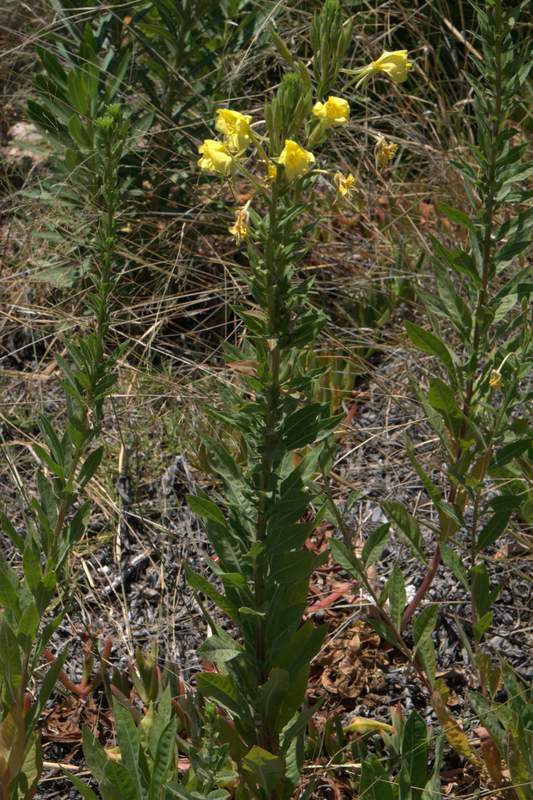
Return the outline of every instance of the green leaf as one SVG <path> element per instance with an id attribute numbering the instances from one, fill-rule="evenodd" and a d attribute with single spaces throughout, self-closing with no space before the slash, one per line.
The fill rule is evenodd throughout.
<path id="1" fill-rule="evenodd" d="M 370 756 L 363 761 L 362 766 L 358 800 L 395 800 L 394 795 L 392 778 L 384 769 L 379 759 L 375 756 Z"/>
<path id="2" fill-rule="evenodd" d="M 274 792 L 282 779 L 284 774 L 284 764 L 283 759 L 275 755 L 256 745 L 247 754 L 243 760 L 242 765 L 242 769 L 253 782 L 258 787 L 270 795 Z"/>
<path id="3" fill-rule="evenodd" d="M 397 630 L 400 630 L 402 621 L 403 612 L 406 605 L 406 593 L 403 575 L 399 566 L 395 564 L 391 575 L 388 582 L 387 594 L 389 599 L 391 615 Z"/>
<path id="4" fill-rule="evenodd" d="M 377 632 L 380 637 L 391 644 L 395 647 L 399 646 L 398 645 L 398 641 L 396 637 L 393 632 L 387 624 L 381 619 L 370 618 L 369 622 L 372 628 Z"/>
<path id="5" fill-rule="evenodd" d="M 223 630 L 219 630 L 219 632 L 211 636 L 203 643 L 199 649 L 200 655 L 207 661 L 214 664 L 222 664 L 230 661 L 243 652 L 242 646 Z"/>
<path id="6" fill-rule="evenodd" d="M 240 701 L 240 694 L 235 685 L 229 676 L 210 672 L 208 673 L 200 673 L 197 678 L 197 683 L 199 691 L 203 696 L 213 699 L 221 706 L 238 718 L 249 717 L 249 713 Z"/>
<path id="7" fill-rule="evenodd" d="M 345 543 L 337 540 L 331 540 L 330 544 L 330 548 L 332 555 L 336 562 L 350 574 L 359 579 L 364 575 L 363 565 L 351 550 L 347 547 Z"/>
<path id="8" fill-rule="evenodd" d="M 488 521 L 480 532 L 476 547 L 478 553 L 494 544 L 499 537 L 504 533 L 508 525 L 511 514 L 511 510 L 495 513 Z"/>
<path id="9" fill-rule="evenodd" d="M 445 736 L 442 732 L 437 738 L 435 746 L 435 754 L 432 777 L 427 782 L 421 796 L 421 800 L 441 800 L 442 796 L 440 775 L 442 766 Z"/>
<path id="10" fill-rule="evenodd" d="M 80 484 L 80 489 L 83 489 L 96 472 L 102 460 L 104 452 L 104 447 L 102 446 L 92 451 L 85 460 L 78 475 L 78 480 Z"/>
<path id="11" fill-rule="evenodd" d="M 470 592 L 470 587 L 468 575 L 468 571 L 462 559 L 449 544 L 445 542 L 441 542 L 440 547 L 441 556 L 444 563 L 451 571 L 454 576 L 461 584 L 466 591 Z"/>
<path id="12" fill-rule="evenodd" d="M 364 545 L 362 555 L 362 561 L 365 569 L 378 561 L 382 553 L 388 542 L 389 537 L 390 525 L 387 523 L 380 526 L 369 535 Z"/>
<path id="13" fill-rule="evenodd" d="M 40 622 L 40 614 L 34 601 L 31 601 L 26 607 L 18 623 L 18 634 L 29 637 L 32 641 L 35 637 L 39 628 Z"/>
<path id="14" fill-rule="evenodd" d="M 455 395 L 453 391 L 448 385 L 438 378 L 431 378 L 428 394 L 429 401 L 433 408 L 443 413 L 445 418 L 451 420 L 460 419 L 462 415 L 455 401 Z"/>
<path id="15" fill-rule="evenodd" d="M 34 721 L 38 719 L 45 708 L 46 704 L 56 685 L 59 674 L 64 665 L 68 651 L 66 647 L 56 658 L 54 663 L 50 667 L 46 673 L 39 690 L 37 702 L 34 702 L 30 710 L 26 716 L 26 724 L 29 728 L 33 725 Z"/>
<path id="16" fill-rule="evenodd" d="M 486 632 L 488 631 L 492 624 L 493 618 L 493 613 L 489 611 L 477 620 L 473 627 L 476 642 L 480 642 Z"/>
<path id="17" fill-rule="evenodd" d="M 31 592 L 35 595 L 41 583 L 42 577 L 39 558 L 34 549 L 33 543 L 29 541 L 24 549 L 23 558 L 23 567 L 24 575 Z"/>
<path id="18" fill-rule="evenodd" d="M 484 564 L 478 564 L 471 569 L 471 584 L 476 613 L 479 618 L 483 617 L 489 610 L 492 602 L 497 594 L 490 591 L 490 585 L 488 571 L 486 565 Z"/>
<path id="19" fill-rule="evenodd" d="M 530 438 L 518 439 L 504 446 L 497 451 L 495 455 L 493 464 L 498 468 L 507 464 L 511 461 L 520 456 L 530 448 L 532 444 L 532 439 Z"/>
<path id="20" fill-rule="evenodd" d="M 62 769 L 63 774 L 73 785 L 81 795 L 84 800 L 100 800 L 96 794 L 90 787 L 74 774 L 71 773 L 64 769 Z"/>
<path id="21" fill-rule="evenodd" d="M 177 726 L 177 721 L 174 716 L 164 728 L 159 738 L 152 770 L 150 787 L 149 800 L 160 800 L 163 782 L 167 780 L 170 772 L 170 777 L 174 777 L 175 765 L 175 757 Z"/>
<path id="22" fill-rule="evenodd" d="M 25 544 L 24 538 L 18 534 L 16 530 L 10 521 L 4 513 L 0 511 L 0 526 L 3 531 L 8 537 L 21 554 L 24 550 Z"/>
<path id="23" fill-rule="evenodd" d="M 92 775 L 99 784 L 103 781 L 105 768 L 108 762 L 108 759 L 102 746 L 95 737 L 89 728 L 85 726 L 82 731 L 83 749 L 83 754 L 86 762 Z"/>
<path id="24" fill-rule="evenodd" d="M 425 722 L 416 711 L 412 711 L 406 722 L 402 738 L 401 746 L 402 768 L 406 773 L 408 777 L 409 800 L 417 800 L 421 798 L 422 791 L 428 780 L 428 734 Z"/>
<path id="25" fill-rule="evenodd" d="M 474 230 L 474 223 L 466 213 L 444 203 L 439 203 L 437 206 L 438 211 L 445 216 L 452 222 L 463 226 L 471 230 Z"/>
<path id="26" fill-rule="evenodd" d="M 381 502 L 382 509 L 391 522 L 398 535 L 408 544 L 421 559 L 425 563 L 425 557 L 422 548 L 422 538 L 420 529 L 418 523 L 409 513 L 402 503 L 395 501 Z"/>
<path id="27" fill-rule="evenodd" d="M 424 352 L 437 357 L 446 368 L 450 377 L 455 377 L 455 372 L 454 357 L 442 340 L 434 334 L 407 320 L 405 324 L 407 333 L 411 341 L 416 347 Z"/>
<path id="28" fill-rule="evenodd" d="M 217 523 L 225 527 L 226 525 L 226 520 L 221 510 L 210 500 L 206 496 L 198 494 L 194 495 L 188 494 L 186 497 L 187 503 L 192 511 L 199 516 Z"/>
<path id="29" fill-rule="evenodd" d="M 118 798 L 115 793 L 111 797 L 115 800 L 131 800 L 144 800 L 143 794 L 138 790 L 131 774 L 123 763 L 110 760 L 108 760 L 104 769 L 103 792 L 105 796 L 108 781 L 112 787 L 118 791 Z"/>
<path id="30" fill-rule="evenodd" d="M 422 637 L 417 646 L 417 657 L 421 663 L 431 686 L 433 686 L 435 682 L 436 664 L 436 656 L 434 646 L 431 637 Z"/>
<path id="31" fill-rule="evenodd" d="M 208 580 L 199 574 L 195 573 L 188 567 L 186 567 L 186 576 L 189 586 L 196 591 L 201 592 L 224 612 L 233 622 L 237 623 L 239 618 L 237 607 L 226 597 L 215 589 Z"/>
<path id="32" fill-rule="evenodd" d="M 439 611 L 439 606 L 436 604 L 431 604 L 419 611 L 414 620 L 413 625 L 413 633 L 414 639 L 417 644 L 423 640 L 431 637 L 435 627 Z"/>
<path id="33" fill-rule="evenodd" d="M 0 606 L 15 611 L 19 608 L 19 601 L 20 587 L 18 578 L 16 574 L 2 558 L 0 558 Z"/>
<path id="34" fill-rule="evenodd" d="M 280 733 L 281 727 L 278 722 L 284 717 L 284 708 L 287 695 L 290 689 L 289 673 L 285 670 L 275 667 L 271 672 L 267 681 L 259 688 L 258 695 L 258 707 L 261 713 L 261 719 L 266 721 L 269 730 L 273 731 L 276 735 Z"/>
<path id="35" fill-rule="evenodd" d="M 281 431 L 285 446 L 289 450 L 294 450 L 305 446 L 315 441 L 319 431 L 320 426 L 319 424 L 322 412 L 322 405 L 318 403 L 314 403 L 306 406 L 293 413 L 286 419 Z"/>
<path id="36" fill-rule="evenodd" d="M 122 759 L 122 764 L 132 780 L 139 800 L 143 799 L 143 788 L 139 766 L 140 740 L 140 735 L 131 714 L 129 710 L 122 706 L 118 701 L 114 700 L 113 705 L 113 715 L 116 723 L 117 733 L 117 740 Z"/>

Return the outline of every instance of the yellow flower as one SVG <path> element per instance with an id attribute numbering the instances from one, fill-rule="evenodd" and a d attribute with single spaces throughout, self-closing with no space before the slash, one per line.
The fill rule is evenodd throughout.
<path id="1" fill-rule="evenodd" d="M 382 135 L 379 135 L 376 142 L 375 149 L 375 156 L 376 166 L 381 169 L 387 166 L 394 158 L 398 148 L 398 145 L 387 141 Z"/>
<path id="2" fill-rule="evenodd" d="M 350 173 L 345 175 L 338 171 L 334 176 L 334 180 L 337 190 L 337 198 L 345 198 L 352 193 L 356 182 L 356 177 Z"/>
<path id="3" fill-rule="evenodd" d="M 502 378 L 501 373 L 497 370 L 492 370 L 489 379 L 489 384 L 490 388 L 494 390 L 499 389 L 502 385 Z"/>
<path id="4" fill-rule="evenodd" d="M 277 165 L 271 162 L 270 161 L 267 165 L 267 176 L 268 180 L 272 181 L 276 179 L 278 171 Z"/>
<path id="5" fill-rule="evenodd" d="M 397 51 L 384 51 L 380 58 L 370 64 L 373 72 L 383 72 L 387 74 L 395 84 L 403 82 L 407 79 L 408 72 L 411 68 L 412 64 L 408 59 L 408 54 L 407 50 L 401 50 Z"/>
<path id="6" fill-rule="evenodd" d="M 341 98 L 330 95 L 325 103 L 320 102 L 316 102 L 313 108 L 313 114 L 321 120 L 323 124 L 330 125 L 343 125 L 347 123 L 350 115 L 349 103 L 345 100 Z"/>
<path id="7" fill-rule="evenodd" d="M 252 136 L 250 125 L 252 117 L 230 109 L 219 109 L 216 111 L 217 117 L 215 126 L 217 131 L 224 135 L 226 144 L 229 150 L 234 153 L 243 151 L 250 144 Z"/>
<path id="8" fill-rule="evenodd" d="M 367 66 L 353 72 L 357 79 L 356 88 L 367 81 L 372 75 L 377 73 L 382 72 L 389 76 L 394 83 L 398 84 L 403 82 L 407 79 L 408 73 L 413 64 L 408 60 L 408 54 L 407 50 L 399 50 L 397 51 L 385 51 L 377 60 L 372 62 Z"/>
<path id="9" fill-rule="evenodd" d="M 232 173 L 234 166 L 234 160 L 225 144 L 216 140 L 207 139 L 199 146 L 198 151 L 202 156 L 198 161 L 198 165 L 203 171 L 214 172 L 226 176 Z"/>
<path id="10" fill-rule="evenodd" d="M 236 210 L 235 215 L 235 222 L 228 230 L 235 238 L 238 245 L 239 243 L 248 237 L 249 229 L 249 213 L 248 209 L 250 202 L 249 200 L 244 206 Z"/>
<path id="11" fill-rule="evenodd" d="M 286 139 L 284 147 L 279 157 L 278 162 L 284 166 L 284 174 L 288 181 L 291 182 L 305 174 L 310 168 L 315 161 L 315 156 L 311 152 L 306 150 L 293 140 Z"/>

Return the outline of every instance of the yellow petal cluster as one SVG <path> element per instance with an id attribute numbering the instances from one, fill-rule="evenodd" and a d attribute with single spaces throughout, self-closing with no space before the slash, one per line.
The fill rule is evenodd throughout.
<path id="1" fill-rule="evenodd" d="M 349 173 L 345 175 L 338 171 L 334 176 L 334 180 L 337 191 L 338 198 L 344 199 L 352 193 L 356 183 L 356 178 L 353 174 Z"/>
<path id="2" fill-rule="evenodd" d="M 293 140 L 287 139 L 278 159 L 278 162 L 284 166 L 284 174 L 287 180 L 291 182 L 304 175 L 315 161 L 315 156 L 310 151 L 306 150 Z"/>
<path id="3" fill-rule="evenodd" d="M 374 152 L 375 156 L 376 166 L 381 169 L 387 166 L 394 158 L 398 148 L 398 145 L 387 141 L 382 135 L 379 135 L 377 139 Z"/>
<path id="4" fill-rule="evenodd" d="M 198 151 L 202 156 L 198 161 L 198 166 L 204 171 L 217 173 L 224 176 L 228 176 L 233 171 L 234 165 L 234 159 L 225 143 L 211 139 L 207 139 L 199 146 Z"/>
<path id="5" fill-rule="evenodd" d="M 217 131 L 223 134 L 227 148 L 230 152 L 235 153 L 241 152 L 247 148 L 251 141 L 252 135 L 250 124 L 252 120 L 251 116 L 229 109 L 218 109 L 216 112 L 216 121 L 215 126 Z"/>
<path id="6" fill-rule="evenodd" d="M 229 233 L 233 235 L 236 240 L 237 244 L 239 244 L 248 237 L 249 231 L 249 212 L 248 210 L 249 202 L 235 212 L 235 221 L 233 225 L 229 227 Z"/>
<path id="7" fill-rule="evenodd" d="M 344 125 L 349 121 L 350 111 L 349 103 L 344 99 L 334 96 L 329 96 L 325 103 L 320 102 L 316 102 L 313 108 L 313 114 L 321 120 L 323 124 L 340 126 Z"/>

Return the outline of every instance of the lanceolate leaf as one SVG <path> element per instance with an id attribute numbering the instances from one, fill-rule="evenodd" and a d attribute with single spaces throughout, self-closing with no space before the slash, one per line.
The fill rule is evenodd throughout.
<path id="1" fill-rule="evenodd" d="M 406 593 L 403 575 L 399 566 L 395 564 L 391 575 L 388 582 L 388 588 L 387 592 L 390 604 L 391 616 L 396 626 L 397 631 L 401 629 L 402 617 L 406 602 Z"/>
<path id="2" fill-rule="evenodd" d="M 389 501 L 380 503 L 383 509 L 398 534 L 414 551 L 424 562 L 425 558 L 422 549 L 422 538 L 420 529 L 418 524 L 414 517 L 410 514 L 402 503 L 395 501 Z"/>
<path id="3" fill-rule="evenodd" d="M 366 569 L 377 561 L 378 561 L 382 553 L 388 542 L 390 526 L 388 523 L 380 526 L 370 534 L 363 547 L 362 559 L 365 569 Z"/>
<path id="4" fill-rule="evenodd" d="M 333 556 L 339 565 L 343 567 L 345 570 L 358 579 L 360 579 L 363 574 L 363 568 L 361 563 L 354 553 L 350 551 L 344 543 L 333 539 L 330 543 L 330 548 Z"/>
<path id="5" fill-rule="evenodd" d="M 402 771 L 408 778 L 406 795 L 412 800 L 420 800 L 422 791 L 428 780 L 428 734 L 425 722 L 416 711 L 412 711 L 408 718 L 404 729 L 401 746 L 402 766 Z"/>
<path id="6" fill-rule="evenodd" d="M 438 358 L 439 360 L 446 368 L 450 377 L 455 377 L 455 359 L 445 343 L 437 336 L 412 322 L 406 321 L 405 325 L 407 333 L 413 344 L 422 351 Z"/>
<path id="7" fill-rule="evenodd" d="M 394 800 L 394 792 L 391 778 L 382 765 L 379 759 L 375 756 L 371 756 L 363 761 L 360 781 L 359 796 L 360 800 Z"/>

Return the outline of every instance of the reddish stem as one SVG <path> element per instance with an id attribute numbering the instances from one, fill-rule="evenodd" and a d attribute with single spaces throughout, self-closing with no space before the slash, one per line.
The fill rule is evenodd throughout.
<path id="1" fill-rule="evenodd" d="M 437 544 L 429 569 L 424 579 L 413 598 L 404 611 L 401 628 L 401 631 L 406 627 L 417 608 L 425 596 L 432 584 L 441 561 L 440 545 Z"/>

